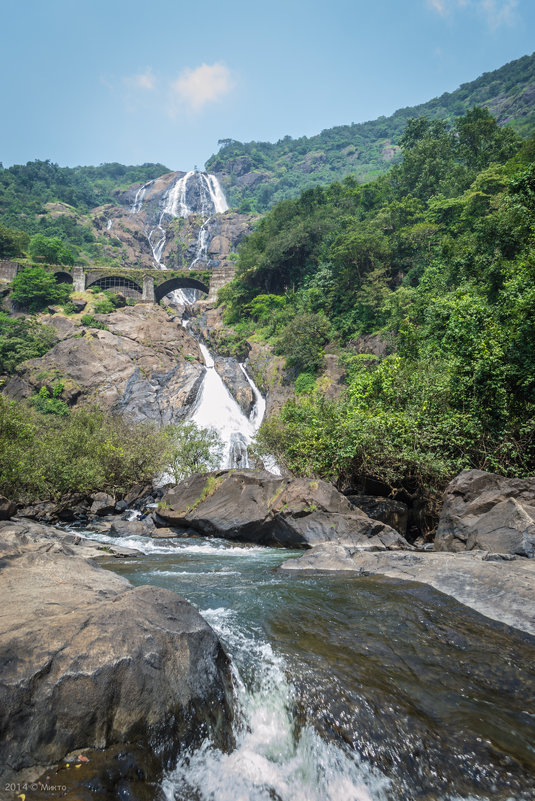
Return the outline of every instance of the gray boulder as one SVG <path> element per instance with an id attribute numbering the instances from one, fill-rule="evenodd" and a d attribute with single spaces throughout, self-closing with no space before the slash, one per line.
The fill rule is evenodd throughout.
<path id="1" fill-rule="evenodd" d="M 411 548 L 401 535 L 385 524 L 371 519 L 363 512 L 355 507 L 331 484 L 317 480 L 280 478 L 266 472 L 249 470 L 236 470 L 194 475 L 168 491 L 163 497 L 158 510 L 158 519 L 169 526 L 194 530 L 204 535 L 221 537 L 238 541 L 297 548 L 307 548 L 322 542 L 342 542 L 384 549 Z"/>
<path id="2" fill-rule="evenodd" d="M 491 510 L 479 518 L 472 526 L 469 531 L 466 544 L 466 550 L 480 549 L 499 554 L 511 554 L 533 558 L 535 554 L 535 509 L 531 507 L 524 507 L 513 497 L 496 504 Z"/>
<path id="3" fill-rule="evenodd" d="M 71 299 L 71 302 L 75 308 L 75 309 L 77 313 L 81 313 L 86 308 L 87 304 L 86 300 L 80 299 Z"/>
<path id="4" fill-rule="evenodd" d="M 535 478 L 523 479 L 512 479 L 478 470 L 463 471 L 449 484 L 444 497 L 444 501 L 433 549 L 457 552 L 468 550 L 480 549 L 495 553 L 511 554 L 533 558 L 535 554 Z"/>
<path id="5" fill-rule="evenodd" d="M 227 659 L 213 630 L 187 601 L 169 590 L 151 587 L 132 587 L 127 580 L 74 555 L 70 546 L 47 538 L 42 525 L 17 523 L 0 523 L 0 599 L 3 614 L 0 635 L 0 765 L 5 774 L 38 765 L 48 765 L 81 748 L 104 748 L 117 743 L 136 743 L 155 748 L 162 762 L 175 758 L 177 751 L 211 733 L 223 748 L 230 742 L 231 688 Z M 43 537 L 34 536 L 38 527 Z"/>
<path id="6" fill-rule="evenodd" d="M 112 536 L 122 537 L 135 536 L 153 536 L 156 529 L 154 522 L 151 517 L 147 517 L 142 520 L 136 519 L 129 521 L 119 519 L 113 520 L 108 533 Z"/>
<path id="7" fill-rule="evenodd" d="M 99 492 L 91 495 L 91 499 L 92 503 L 90 508 L 90 512 L 99 516 L 104 516 L 114 514 L 116 499 L 104 492 Z"/>

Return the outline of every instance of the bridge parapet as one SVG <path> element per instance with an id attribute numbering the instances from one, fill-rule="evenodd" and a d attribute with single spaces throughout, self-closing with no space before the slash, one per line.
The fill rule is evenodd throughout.
<path id="1" fill-rule="evenodd" d="M 60 282 L 72 282 L 75 291 L 82 292 L 93 286 L 99 286 L 103 289 L 113 289 L 150 303 L 158 303 L 169 292 L 182 288 L 195 288 L 207 294 L 209 302 L 217 299 L 217 290 L 234 278 L 235 270 L 234 265 L 228 263 L 210 270 L 199 271 L 195 270 L 164 270 L 118 269 L 111 267 L 85 267 L 77 265 L 40 265 L 47 271 L 53 273 Z M 16 262 L 0 260 L 0 282 L 11 283 L 19 271 L 27 265 Z"/>

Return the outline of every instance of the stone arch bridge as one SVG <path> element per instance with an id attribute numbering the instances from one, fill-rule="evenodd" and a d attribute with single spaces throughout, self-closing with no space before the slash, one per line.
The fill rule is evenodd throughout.
<path id="1" fill-rule="evenodd" d="M 103 268 L 57 265 L 43 265 L 44 269 L 54 274 L 58 282 L 72 283 L 75 291 L 83 291 L 92 287 L 97 287 L 121 292 L 127 296 L 151 303 L 158 303 L 169 293 L 177 289 L 193 288 L 205 293 L 209 301 L 216 301 L 217 290 L 234 278 L 234 267 L 228 264 L 206 271 L 187 270 L 155 270 Z M 25 265 L 14 262 L 0 261 L 0 282 L 10 282 Z"/>

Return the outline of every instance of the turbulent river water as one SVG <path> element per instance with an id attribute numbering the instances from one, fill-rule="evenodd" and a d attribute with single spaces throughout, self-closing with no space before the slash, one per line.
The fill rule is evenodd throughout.
<path id="1" fill-rule="evenodd" d="M 235 722 L 236 750 L 224 755 L 207 742 L 193 753 L 185 754 L 162 784 L 167 801 L 440 801 L 459 799 L 506 799 L 526 801 L 535 797 L 535 711 L 532 700 L 535 683 L 535 639 L 485 618 L 428 587 L 389 579 L 291 576 L 277 570 L 279 564 L 298 553 L 259 547 L 238 547 L 222 541 L 191 538 L 162 541 L 134 538 L 121 542 L 142 549 L 144 557 L 108 565 L 137 584 L 152 584 L 173 589 L 192 602 L 219 634 L 232 661 L 237 711 Z"/>

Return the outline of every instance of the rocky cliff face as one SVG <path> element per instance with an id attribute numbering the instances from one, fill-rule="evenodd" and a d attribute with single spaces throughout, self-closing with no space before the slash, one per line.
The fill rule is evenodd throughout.
<path id="1" fill-rule="evenodd" d="M 151 420 L 159 424 L 173 423 L 185 417 L 196 399 L 204 374 L 203 359 L 196 342 L 181 325 L 180 320 L 156 306 L 140 304 L 106 315 L 95 315 L 106 328 L 102 330 L 88 327 L 64 317 L 52 316 L 45 321 L 56 328 L 60 341 L 43 357 L 24 362 L 3 390 L 8 397 L 18 400 L 31 396 L 43 386 L 61 380 L 65 386 L 63 397 L 71 405 L 96 401 L 105 408 L 123 411 L 134 422 Z"/>
<path id="2" fill-rule="evenodd" d="M 92 213 L 92 224 L 97 235 L 109 239 L 109 245 L 105 245 L 105 255 L 116 259 L 119 266 L 135 268 L 185 268 L 208 269 L 233 265 L 228 257 L 251 228 L 254 216 L 228 210 L 224 195 L 215 176 L 197 172 L 171 172 L 143 185 L 135 185 L 125 190 L 117 190 L 116 197 L 119 205 L 107 205 L 96 208 Z"/>

